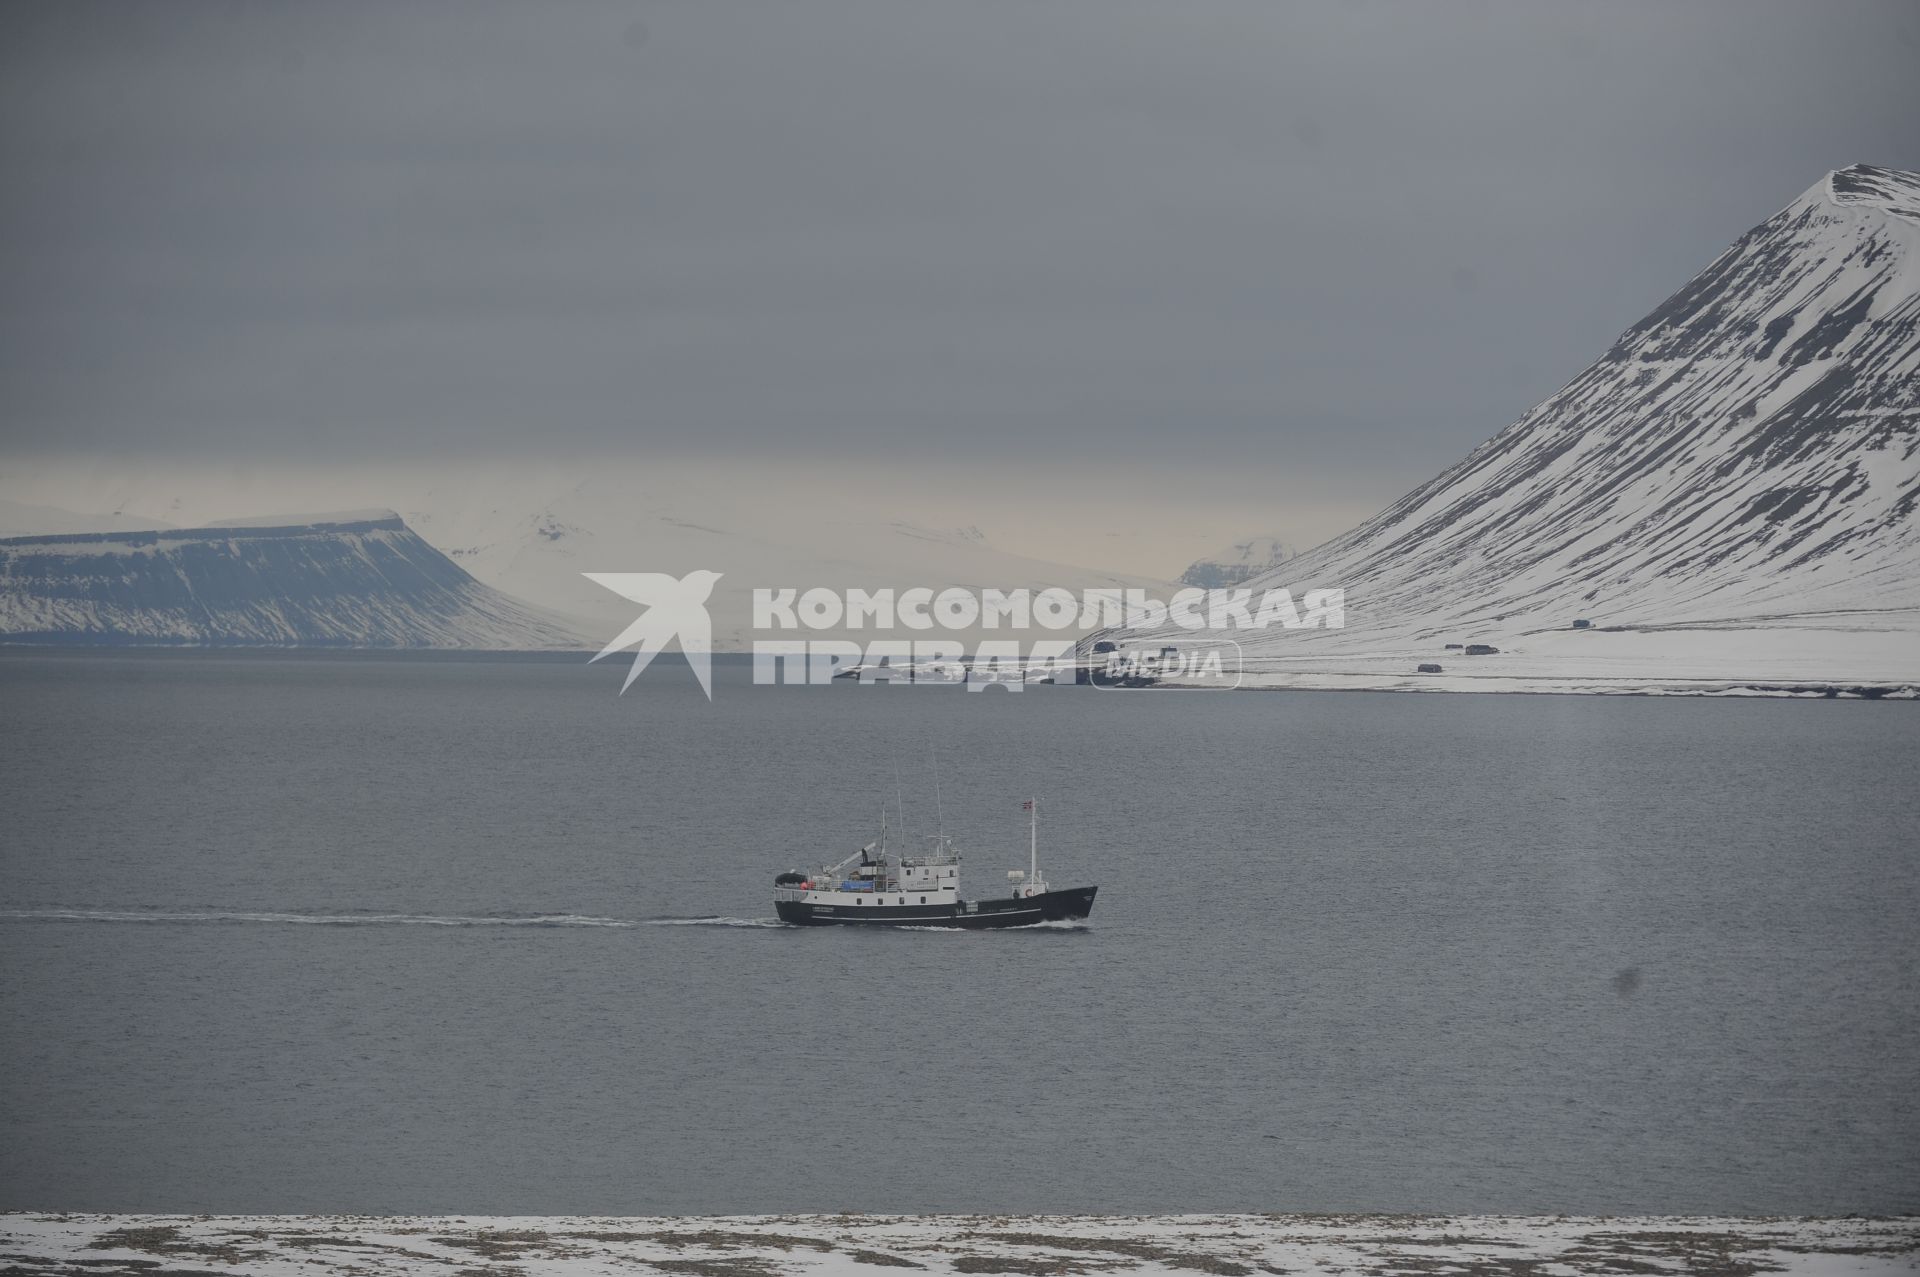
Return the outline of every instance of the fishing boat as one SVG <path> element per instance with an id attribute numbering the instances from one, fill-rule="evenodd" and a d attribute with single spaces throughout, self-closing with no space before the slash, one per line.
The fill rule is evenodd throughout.
<path id="1" fill-rule="evenodd" d="M 911 856 L 892 848 L 883 809 L 880 836 L 838 863 L 807 871 L 787 871 L 775 876 L 774 895 L 777 916 L 792 925 L 912 926 L 975 929 L 1003 928 L 1086 919 L 1091 913 L 1097 886 L 1051 889 L 1039 870 L 1037 852 L 1038 799 L 1024 803 L 1030 825 L 1030 864 L 1027 870 L 1009 870 L 1006 895 L 971 900 L 960 896 L 960 854 L 944 830 L 930 839 L 931 848 Z"/>

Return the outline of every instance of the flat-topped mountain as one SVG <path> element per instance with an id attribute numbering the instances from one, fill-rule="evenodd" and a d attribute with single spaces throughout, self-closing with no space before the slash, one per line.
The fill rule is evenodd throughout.
<path id="1" fill-rule="evenodd" d="M 0 642 L 108 645 L 539 649 L 580 647 L 583 642 L 564 619 L 534 608 L 477 581 L 413 532 L 391 511 L 360 511 L 349 514 L 239 521 L 222 527 L 73 533 L 0 539 Z"/>

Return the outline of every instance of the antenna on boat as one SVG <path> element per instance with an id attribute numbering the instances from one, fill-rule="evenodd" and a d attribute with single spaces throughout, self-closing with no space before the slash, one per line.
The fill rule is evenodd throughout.
<path id="1" fill-rule="evenodd" d="M 1026 805 L 1030 816 L 1030 864 L 1032 880 L 1038 881 L 1037 858 L 1037 819 L 1038 803 L 1037 796 L 1029 799 Z"/>
<path id="2" fill-rule="evenodd" d="M 937 762 L 937 754 L 931 741 L 929 747 L 930 760 L 936 796 L 937 829 L 941 845 L 944 849 L 945 842 L 943 806 L 942 805 Z"/>
<path id="3" fill-rule="evenodd" d="M 899 820 L 900 827 L 904 835 L 906 824 L 904 818 L 904 810 L 902 789 L 898 771 L 897 759 L 892 762 L 892 769 L 896 792 L 896 810 Z"/>

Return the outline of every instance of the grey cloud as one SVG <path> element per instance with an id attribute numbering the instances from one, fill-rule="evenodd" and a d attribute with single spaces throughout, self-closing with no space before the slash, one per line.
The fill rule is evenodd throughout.
<path id="1" fill-rule="evenodd" d="M 1345 472 L 1444 465 L 1551 390 L 1742 231 L 1834 166 L 1857 161 L 1920 167 L 1915 11 L 1902 4 L 1625 6 L 1008 3 L 727 5 L 207 4 L 15 4 L 0 37 L 0 447 L 13 456 L 95 450 L 288 458 L 468 454 L 982 452 L 1068 457 L 1092 447 L 1177 464 L 1218 460 Z"/>

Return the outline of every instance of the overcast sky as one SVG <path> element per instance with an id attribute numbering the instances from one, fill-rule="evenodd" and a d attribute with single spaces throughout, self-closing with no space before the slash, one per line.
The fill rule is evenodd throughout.
<path id="1" fill-rule="evenodd" d="M 1095 463 L 1140 484 L 1138 519 L 1178 524 L 1216 475 L 1222 507 L 1306 541 L 1335 532 L 1450 462 L 1559 386 L 1739 234 L 1837 166 L 1860 161 L 1920 169 L 1920 4 L 1119 4 L 1110 0 L 628 5 L 59 3 L 0 9 L 0 465 L 14 469 L 102 458 L 376 467 L 435 459 L 798 464 L 895 463 L 933 485 L 1010 462 L 1031 482 L 1066 480 Z M 1154 475 L 1175 473 L 1184 498 L 1153 509 Z"/>

